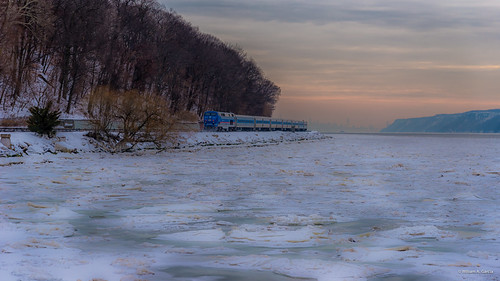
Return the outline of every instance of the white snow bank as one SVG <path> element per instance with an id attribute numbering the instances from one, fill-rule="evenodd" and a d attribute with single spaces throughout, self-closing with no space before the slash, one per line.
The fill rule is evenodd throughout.
<path id="1" fill-rule="evenodd" d="M 165 144 L 166 148 L 198 148 L 208 146 L 254 145 L 270 144 L 274 143 L 321 139 L 327 137 L 318 132 L 286 132 L 276 131 L 274 132 L 186 132 L 178 133 L 174 138 L 175 140 Z M 12 147 L 9 149 L 0 143 L 0 156 L 18 156 L 34 154 L 65 152 L 73 153 L 82 152 L 97 152 L 102 150 L 96 146 L 94 140 L 85 136 L 86 132 L 58 132 L 55 138 L 41 137 L 31 132 L 7 132 L 11 137 Z M 137 145 L 137 149 L 143 149 L 154 146 L 146 144 Z"/>
<path id="2" fill-rule="evenodd" d="M 56 137 L 52 138 L 43 137 L 31 132 L 12 132 L 10 137 L 12 146 L 10 149 L 1 144 L 0 145 L 0 156 L 20 156 L 24 155 L 37 154 L 63 152 L 89 152 L 97 150 L 91 143 L 90 138 L 85 137 L 86 132 L 59 132 Z"/>
<path id="3" fill-rule="evenodd" d="M 178 146 L 182 148 L 186 147 L 207 146 L 233 145 L 256 144 L 275 143 L 282 142 L 306 140 L 326 138 L 323 134 L 315 131 L 309 132 L 289 132 L 276 131 L 272 132 L 202 132 L 180 133 L 178 140 Z"/>

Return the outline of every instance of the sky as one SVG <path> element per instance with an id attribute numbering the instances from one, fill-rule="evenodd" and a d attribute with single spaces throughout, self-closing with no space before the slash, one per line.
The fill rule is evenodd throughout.
<path id="1" fill-rule="evenodd" d="M 455 113 L 473 110 L 500 108 L 500 0 L 416 0 L 264 0 L 159 0 L 167 9 L 172 9 L 203 32 L 212 34 L 226 42 L 242 47 L 264 72 L 265 76 L 278 85 L 282 91 L 273 116 L 346 126 L 369 127 L 381 129 L 399 118 L 421 117 L 444 113 Z"/>

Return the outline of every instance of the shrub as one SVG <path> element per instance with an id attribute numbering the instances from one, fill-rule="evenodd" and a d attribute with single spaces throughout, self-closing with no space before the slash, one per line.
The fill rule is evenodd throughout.
<path id="1" fill-rule="evenodd" d="M 31 115 L 27 121 L 29 131 L 35 132 L 41 135 L 47 135 L 49 138 L 55 135 L 55 127 L 61 123 L 59 119 L 61 112 L 56 110 L 51 109 L 53 103 L 48 102 L 45 107 L 41 107 L 35 106 L 29 108 Z"/>
<path id="2" fill-rule="evenodd" d="M 92 123 L 94 132 L 91 134 L 98 140 L 106 141 L 109 150 L 114 151 L 125 151 L 131 149 L 137 144 L 141 142 L 153 142 L 157 147 L 161 147 L 162 143 L 171 137 L 168 133 L 170 132 L 175 120 L 168 110 L 168 105 L 164 98 L 151 93 L 144 93 L 134 90 L 120 92 L 111 89 L 105 86 L 101 86 L 93 90 L 90 96 L 88 110 L 87 114 Z"/>

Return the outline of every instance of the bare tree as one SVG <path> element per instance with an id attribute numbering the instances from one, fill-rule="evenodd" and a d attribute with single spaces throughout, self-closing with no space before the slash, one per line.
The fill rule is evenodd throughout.
<path id="1" fill-rule="evenodd" d="M 57 18 L 56 23 L 57 31 L 52 39 L 52 47 L 55 54 L 60 58 L 57 62 L 59 73 L 58 90 L 57 88 L 58 103 L 62 103 L 63 98 L 66 102 L 65 111 L 69 113 L 73 104 L 81 97 L 85 94 L 86 85 L 93 87 L 96 83 L 96 79 L 92 79 L 98 66 L 97 58 L 97 54 L 107 41 L 106 35 L 108 34 L 107 30 L 109 5 L 107 1 L 95 0 L 76 0 L 72 1 L 60 0 L 54 0 L 54 12 Z"/>
<path id="2" fill-rule="evenodd" d="M 109 87 L 100 87 L 92 93 L 89 102 L 91 105 L 88 114 L 93 123 L 94 131 L 94 138 L 106 141 L 110 150 L 115 151 L 120 151 L 131 149 L 140 142 L 154 142 L 159 148 L 170 135 L 168 134 L 177 120 L 169 111 L 165 99 L 159 95 L 132 90 L 123 92 L 112 91 Z"/>
<path id="3" fill-rule="evenodd" d="M 43 46 L 48 35 L 51 31 L 51 22 L 50 3 L 42 0 L 29 0 L 7 1 L 3 0 L 0 5 L 2 12 L 2 18 L 0 18 L 0 60 L 7 63 L 0 69 L 2 76 L 2 93 L 1 98 L 5 107 L 5 101 L 10 100 L 10 106 L 14 106 L 21 95 L 27 93 L 23 92 L 35 81 L 39 70 L 38 65 L 41 48 Z M 6 96 L 6 92 L 11 93 Z"/>
<path id="4" fill-rule="evenodd" d="M 202 33 L 173 11 L 166 11 L 154 0 L 0 0 L 0 94 L 0 102 L 4 105 L 13 106 L 19 98 L 44 102 L 53 98 L 68 114 L 78 104 L 89 101 L 87 108 L 91 111 L 95 102 L 100 99 L 109 99 L 107 92 L 112 92 L 118 96 L 138 92 L 142 98 L 161 96 L 165 107 L 174 114 L 185 111 L 195 112 L 199 117 L 207 109 L 230 111 L 243 114 L 270 115 L 280 94 L 280 88 L 264 77 L 263 73 L 253 60 L 249 58 L 241 48 L 224 43 L 214 36 Z"/>

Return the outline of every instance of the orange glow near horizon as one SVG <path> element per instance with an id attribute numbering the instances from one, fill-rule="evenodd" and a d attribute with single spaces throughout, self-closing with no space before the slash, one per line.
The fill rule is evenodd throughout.
<path id="1" fill-rule="evenodd" d="M 252 57 L 268 78 L 279 86 L 282 92 L 273 115 L 277 117 L 366 127 L 383 128 L 396 119 L 500 108 L 500 37 L 498 33 L 500 26 L 500 5 L 494 1 L 485 0 L 467 1 L 444 0 L 440 1 L 423 0 L 419 1 L 344 1 L 298 0 L 285 4 L 280 0 L 273 0 L 241 3 L 218 0 L 196 0 L 190 1 L 172 0 L 167 2 L 202 31 L 215 35 L 225 41 L 239 46 Z"/>
<path id="2" fill-rule="evenodd" d="M 381 129 L 385 127 L 396 119 L 421 117 L 439 114 L 447 114 L 458 113 L 473 110 L 483 110 L 495 108 L 500 108 L 500 103 L 482 102 L 467 100 L 450 100 L 439 98 L 420 100 L 416 103 L 412 103 L 407 100 L 400 98 L 372 98 L 343 96 L 327 97 L 323 96 L 315 97 L 302 97 L 282 97 L 278 103 L 275 111 L 273 115 L 277 117 L 288 118 L 293 118 L 320 123 L 334 123 L 341 125 L 371 127 L 377 130 Z M 324 118 L 324 116 L 331 116 L 333 121 Z M 365 120 L 367 115 L 371 117 L 369 120 Z"/>

